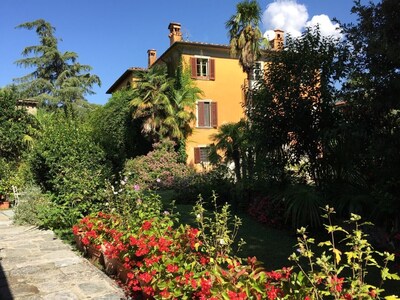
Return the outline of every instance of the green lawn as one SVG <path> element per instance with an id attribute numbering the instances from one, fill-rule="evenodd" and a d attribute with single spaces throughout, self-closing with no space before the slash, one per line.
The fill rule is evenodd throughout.
<path id="1" fill-rule="evenodd" d="M 242 220 L 243 224 L 240 228 L 238 236 L 244 239 L 247 243 L 237 255 L 243 258 L 250 256 L 256 256 L 264 265 L 267 270 L 272 270 L 281 268 L 293 264 L 287 260 L 289 256 L 295 249 L 296 237 L 293 231 L 285 230 L 281 230 L 270 228 L 259 223 L 252 219 L 247 214 L 242 214 L 238 215 Z M 180 223 L 195 225 L 194 218 L 191 214 L 193 205 L 177 205 L 176 209 L 179 214 Z M 387 291 L 386 295 L 395 294 L 400 295 L 400 282 L 392 280 L 388 280 L 383 287 Z M 159 193 L 166 205 L 171 202 L 174 196 L 173 191 L 164 191 Z M 379 273 L 374 270 L 368 276 L 370 282 L 379 286 L 380 278 Z M 321 233 L 316 236 L 317 241 L 325 240 L 328 238 Z M 318 247 L 314 247 L 314 250 L 318 251 Z"/>
<path id="2" fill-rule="evenodd" d="M 269 228 L 255 221 L 245 214 L 238 215 L 242 220 L 243 223 L 239 230 L 238 238 L 242 238 L 247 243 L 237 255 L 244 258 L 255 256 L 262 262 L 267 269 L 277 269 L 289 265 L 288 257 L 293 252 L 296 242 L 296 238 L 294 234 L 288 231 Z M 193 205 L 177 205 L 176 209 L 179 214 L 180 223 L 195 225 L 194 218 L 191 214 Z M 174 197 L 173 191 L 161 191 L 163 192 L 158 192 L 167 206 Z"/>

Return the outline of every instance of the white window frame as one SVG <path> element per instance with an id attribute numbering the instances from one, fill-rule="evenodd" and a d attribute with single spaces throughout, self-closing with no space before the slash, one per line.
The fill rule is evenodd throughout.
<path id="1" fill-rule="evenodd" d="M 258 86 L 259 81 L 263 78 L 264 66 L 264 62 L 262 61 L 256 61 L 254 64 L 254 68 L 253 68 L 250 80 L 250 84 L 252 89 L 256 89 Z M 255 68 L 255 67 L 258 63 L 260 66 L 260 68 Z"/>
<path id="2" fill-rule="evenodd" d="M 210 57 L 208 56 L 202 56 L 196 55 L 194 56 L 196 59 L 196 74 L 197 78 L 208 78 L 210 75 Z M 199 70 L 198 68 L 200 60 L 201 61 L 206 61 L 206 63 L 205 68 L 206 68 L 205 72 L 202 72 L 203 68 L 204 67 L 200 66 L 200 73 L 198 72 Z"/>

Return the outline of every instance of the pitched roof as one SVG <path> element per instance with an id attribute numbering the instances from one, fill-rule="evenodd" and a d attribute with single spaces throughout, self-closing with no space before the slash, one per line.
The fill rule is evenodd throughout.
<path id="1" fill-rule="evenodd" d="M 106 92 L 106 94 L 110 94 L 115 91 L 120 84 L 125 80 L 135 71 L 145 71 L 148 69 L 146 68 L 136 67 L 133 67 L 129 68 L 118 78 Z"/>

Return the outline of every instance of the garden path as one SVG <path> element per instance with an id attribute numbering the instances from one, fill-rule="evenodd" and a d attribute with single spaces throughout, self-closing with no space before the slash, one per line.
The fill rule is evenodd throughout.
<path id="1" fill-rule="evenodd" d="M 39 299 L 54 300 L 59 299 L 66 300 L 85 299 L 116 300 L 125 299 L 123 291 L 106 275 L 76 252 L 71 247 L 55 237 L 54 232 L 41 230 L 34 227 L 17 226 L 12 223 L 13 210 L 0 211 L 0 300 L 35 300 Z"/>

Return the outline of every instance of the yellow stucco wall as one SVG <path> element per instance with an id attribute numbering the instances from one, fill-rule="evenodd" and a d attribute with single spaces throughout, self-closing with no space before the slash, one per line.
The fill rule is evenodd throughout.
<path id="1" fill-rule="evenodd" d="M 239 64 L 237 59 L 209 57 L 215 59 L 215 80 L 201 80 L 195 79 L 196 85 L 205 93 L 201 100 L 209 100 L 217 102 L 217 112 L 218 126 L 230 122 L 237 122 L 244 117 L 244 111 L 242 107 L 243 101 L 243 92 L 242 87 L 246 78 L 246 76 Z M 206 146 L 212 143 L 210 136 L 218 131 L 213 128 L 198 128 L 194 123 L 194 130 L 192 135 L 187 138 L 186 151 L 188 155 L 187 164 L 197 167 L 196 169 L 201 170 L 203 166 L 194 164 L 194 147 Z M 190 67 L 190 55 L 182 55 L 186 65 Z"/>

